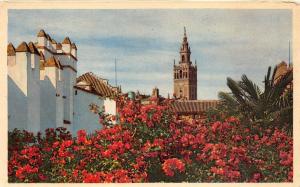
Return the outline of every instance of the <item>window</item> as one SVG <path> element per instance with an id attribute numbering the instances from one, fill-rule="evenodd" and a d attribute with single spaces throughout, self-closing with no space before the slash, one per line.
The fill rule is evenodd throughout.
<path id="1" fill-rule="evenodd" d="M 77 95 L 77 90 L 75 90 L 75 95 Z"/>
<path id="2" fill-rule="evenodd" d="M 179 78 L 182 78 L 182 70 L 180 70 L 179 73 Z"/>

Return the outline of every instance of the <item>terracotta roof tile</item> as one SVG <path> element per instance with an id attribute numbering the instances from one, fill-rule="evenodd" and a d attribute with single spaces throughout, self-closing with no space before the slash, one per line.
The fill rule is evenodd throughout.
<path id="1" fill-rule="evenodd" d="M 46 37 L 46 34 L 44 30 L 42 28 L 38 33 L 38 35 L 36 36 L 41 37 Z"/>
<path id="2" fill-rule="evenodd" d="M 40 55 L 40 54 L 37 49 L 33 43 L 34 42 L 29 42 L 28 46 L 31 53 L 34 54 Z"/>
<path id="3" fill-rule="evenodd" d="M 27 44 L 25 43 L 27 42 L 23 42 L 17 47 L 16 52 L 30 52 L 30 50 Z"/>
<path id="4" fill-rule="evenodd" d="M 89 85 L 85 85 L 86 86 L 90 85 L 92 89 L 93 90 L 87 90 L 88 92 L 92 92 L 100 96 L 106 97 L 110 97 L 116 95 L 117 93 L 113 87 L 104 81 L 107 81 L 103 79 L 102 79 L 90 72 L 89 72 L 87 73 L 86 73 L 77 78 L 77 82 L 76 87 L 79 87 L 84 90 L 84 86 L 83 87 L 79 84 L 77 84 L 81 82 L 85 82 Z"/>
<path id="5" fill-rule="evenodd" d="M 60 61 L 56 59 L 52 56 L 53 57 L 51 57 L 47 60 L 46 61 L 44 64 L 44 67 L 56 67 L 60 69 L 62 69 L 62 67 Z"/>
<path id="6" fill-rule="evenodd" d="M 66 37 L 63 41 L 62 44 L 71 44 L 71 42 L 69 38 L 70 37 Z"/>
<path id="7" fill-rule="evenodd" d="M 72 43 L 71 46 L 73 49 L 77 50 L 77 48 L 75 44 L 76 43 Z"/>
<path id="8" fill-rule="evenodd" d="M 7 55 L 10 56 L 15 56 L 15 52 L 16 52 L 14 47 L 12 43 L 9 43 L 7 47 Z"/>
<path id="9" fill-rule="evenodd" d="M 176 101 L 172 104 L 171 108 L 175 113 L 184 114 L 195 114 L 207 111 L 208 109 L 212 107 L 216 107 L 219 101 L 217 100 L 190 100 L 192 101 L 186 100 L 188 101 Z"/>

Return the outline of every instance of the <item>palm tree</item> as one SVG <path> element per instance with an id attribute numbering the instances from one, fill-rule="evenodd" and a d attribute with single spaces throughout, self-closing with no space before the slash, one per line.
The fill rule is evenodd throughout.
<path id="1" fill-rule="evenodd" d="M 265 124 L 267 123 L 274 122 L 279 119 L 284 123 L 292 124 L 292 117 L 293 103 L 292 90 L 290 86 L 292 84 L 293 76 L 293 71 L 287 71 L 281 78 L 276 79 L 277 66 L 273 69 L 272 77 L 271 74 L 271 67 L 268 68 L 268 71 L 264 81 L 264 90 L 262 91 L 257 84 L 253 83 L 246 75 L 242 75 L 241 81 L 235 81 L 229 77 L 227 79 L 227 84 L 231 91 L 231 93 L 220 92 L 219 97 L 223 105 L 238 113 L 242 114 L 243 118 L 255 123 L 261 123 Z"/>

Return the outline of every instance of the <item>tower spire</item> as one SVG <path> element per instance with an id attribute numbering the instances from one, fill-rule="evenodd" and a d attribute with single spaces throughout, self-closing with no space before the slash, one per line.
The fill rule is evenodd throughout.
<path id="1" fill-rule="evenodd" d="M 173 93 L 174 98 L 185 98 L 189 100 L 197 100 L 197 71 L 196 60 L 195 62 L 195 66 L 193 66 L 192 62 L 190 59 L 191 52 L 187 38 L 185 25 L 184 28 L 184 33 L 183 40 L 181 45 L 179 54 L 180 54 L 179 64 L 175 66 L 174 64 L 173 69 L 173 73 L 174 89 Z"/>

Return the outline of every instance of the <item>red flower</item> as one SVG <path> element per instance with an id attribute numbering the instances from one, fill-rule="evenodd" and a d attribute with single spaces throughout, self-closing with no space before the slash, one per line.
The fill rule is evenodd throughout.
<path id="1" fill-rule="evenodd" d="M 220 175 L 224 175 L 225 174 L 225 170 L 224 172 L 223 168 L 211 167 L 211 170 L 210 171 L 216 174 Z"/>
<path id="2" fill-rule="evenodd" d="M 111 150 L 107 150 L 102 152 L 102 156 L 105 158 L 109 158 L 111 155 Z"/>
<path id="3" fill-rule="evenodd" d="M 86 131 L 84 130 L 79 130 L 77 133 L 77 140 L 78 144 L 82 143 L 86 143 L 87 139 L 86 138 Z"/>
<path id="4" fill-rule="evenodd" d="M 174 176 L 174 171 L 175 171 L 179 170 L 177 171 L 182 172 L 185 170 L 185 164 L 180 160 L 176 158 L 173 158 L 169 159 L 165 160 L 165 161 L 162 166 L 162 168 L 164 172 L 167 176 Z"/>
<path id="5" fill-rule="evenodd" d="M 217 166 L 221 166 L 222 167 L 226 165 L 226 164 L 223 160 L 219 159 L 220 160 L 216 160 L 216 162 L 215 162 Z"/>

